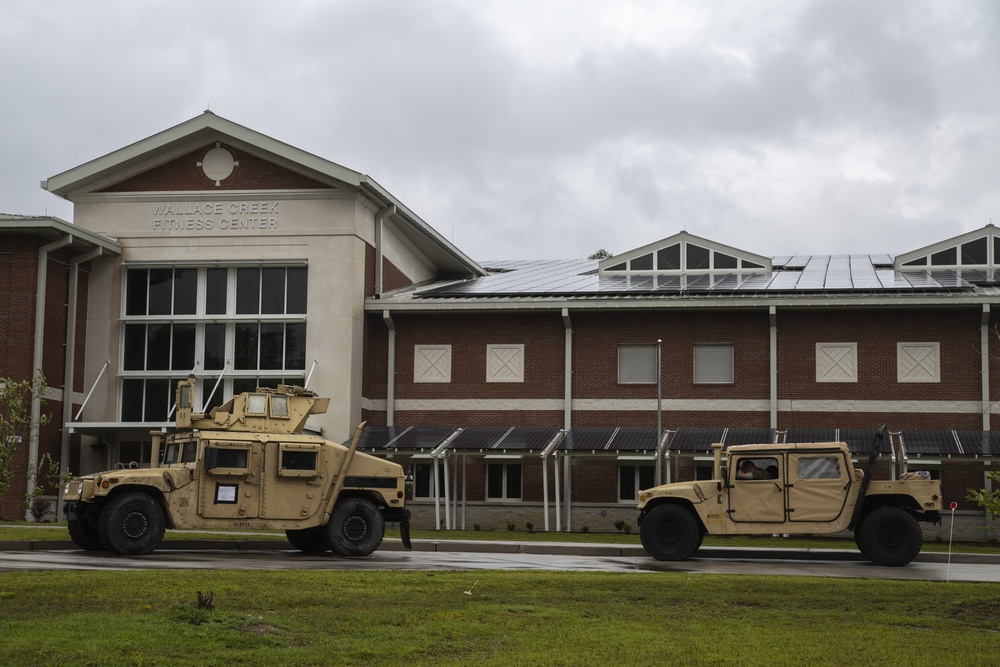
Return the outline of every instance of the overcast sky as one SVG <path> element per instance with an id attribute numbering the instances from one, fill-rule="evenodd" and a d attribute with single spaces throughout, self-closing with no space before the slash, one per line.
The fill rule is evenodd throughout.
<path id="1" fill-rule="evenodd" d="M 0 0 L 0 212 L 73 218 L 71 204 L 40 189 L 40 181 L 192 118 L 205 110 L 372 177 L 474 259 L 577 258 L 603 247 L 618 254 L 683 230 L 762 255 L 905 252 L 1000 219 L 1000 4 L 993 0 L 795 1 L 538 0 L 316 1 L 158 1 Z"/>

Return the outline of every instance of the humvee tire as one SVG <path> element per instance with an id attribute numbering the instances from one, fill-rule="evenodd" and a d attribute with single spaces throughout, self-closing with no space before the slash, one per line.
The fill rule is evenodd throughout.
<path id="1" fill-rule="evenodd" d="M 288 540 L 294 548 L 304 553 L 320 553 L 331 550 L 332 546 L 327 533 L 325 527 L 314 527 L 300 530 L 287 529 L 285 532 Z"/>
<path id="2" fill-rule="evenodd" d="M 79 547 L 88 551 L 100 551 L 104 549 L 99 532 L 96 517 L 90 508 L 81 504 L 78 510 L 77 519 L 67 521 L 68 530 L 71 540 Z"/>
<path id="3" fill-rule="evenodd" d="M 367 556 L 376 550 L 381 543 L 384 535 L 385 523 L 382 514 L 372 502 L 364 498 L 350 497 L 338 502 L 326 527 L 327 533 L 333 552 L 340 556 Z"/>
<path id="4" fill-rule="evenodd" d="M 860 551 L 874 563 L 883 566 L 900 566 L 908 564 L 919 554 L 922 543 L 922 532 L 916 520 L 906 511 L 897 507 L 886 506 L 877 508 L 864 516 L 856 534 L 856 541 Z"/>
<path id="5" fill-rule="evenodd" d="M 126 492 L 112 499 L 103 509 L 98 520 L 99 534 L 104 547 L 115 554 L 124 555 L 139 555 L 151 552 L 161 542 L 165 528 L 164 513 L 157 501 L 147 494 L 140 492 Z"/>
<path id="6" fill-rule="evenodd" d="M 691 511 L 678 505 L 666 504 L 654 508 L 643 518 L 640 528 L 640 536 L 643 547 L 650 555 L 659 560 L 683 560 L 692 554 L 700 547 L 703 535 L 700 523 Z"/>

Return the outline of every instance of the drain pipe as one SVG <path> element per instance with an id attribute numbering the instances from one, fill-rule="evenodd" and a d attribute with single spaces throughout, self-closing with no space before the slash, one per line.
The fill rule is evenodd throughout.
<path id="1" fill-rule="evenodd" d="M 45 323 L 45 313 L 47 286 L 47 269 L 49 253 L 69 245 L 74 241 L 71 234 L 61 239 L 40 247 L 38 253 L 37 265 L 36 294 L 32 370 L 33 386 L 41 380 L 42 372 Z M 34 464 L 37 471 L 40 429 L 39 422 L 41 415 L 41 403 L 42 397 L 33 391 L 32 394 L 28 457 L 28 466 Z M 35 480 L 28 476 L 26 487 L 26 495 L 30 495 L 35 489 Z M 25 518 L 29 515 L 26 509 Z"/>
<path id="2" fill-rule="evenodd" d="M 60 460 L 60 477 L 69 472 L 70 442 L 71 435 L 67 424 L 72 420 L 73 388 L 75 377 L 75 347 L 76 321 L 78 306 L 79 265 L 102 256 L 103 249 L 99 246 L 86 253 L 70 260 L 70 267 L 66 335 L 66 353 L 64 367 L 63 409 L 62 414 Z M 59 485 L 57 505 L 57 520 L 65 520 L 62 500 L 63 486 Z"/>
<path id="3" fill-rule="evenodd" d="M 567 431 L 571 428 L 572 416 L 572 347 L 573 327 L 568 308 L 563 308 L 561 313 L 564 327 L 564 423 L 563 428 Z"/>
<path id="4" fill-rule="evenodd" d="M 383 310 L 383 320 L 388 330 L 387 373 L 386 402 L 386 426 L 394 426 L 394 395 L 395 375 L 396 353 L 396 326 L 389 310 Z"/>

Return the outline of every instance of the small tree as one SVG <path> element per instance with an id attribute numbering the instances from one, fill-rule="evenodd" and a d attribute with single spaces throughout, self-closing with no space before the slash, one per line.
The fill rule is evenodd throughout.
<path id="1" fill-rule="evenodd" d="M 601 260 L 613 257 L 613 253 L 603 248 L 588 256 L 588 259 L 592 259 Z"/>
<path id="2" fill-rule="evenodd" d="M 981 508 L 987 511 L 990 517 L 991 524 L 982 527 L 987 533 L 988 539 L 995 540 L 995 533 L 996 527 L 991 523 L 1000 513 L 1000 488 L 994 488 L 993 490 L 988 491 L 985 489 L 968 489 L 966 498 Z M 995 484 L 1000 487 L 1000 471 L 989 471 L 986 476 Z"/>
<path id="3" fill-rule="evenodd" d="M 29 512 L 36 522 L 46 516 L 51 508 L 51 502 L 41 497 L 47 489 L 56 489 L 70 480 L 72 475 L 68 470 L 60 475 L 60 465 L 47 452 L 39 459 L 37 467 L 33 461 L 29 461 L 27 473 L 27 478 L 32 481 L 32 489 L 26 494 L 23 505 Z"/>
<path id="4" fill-rule="evenodd" d="M 29 437 L 33 427 L 40 428 L 48 422 L 47 416 L 42 415 L 37 422 L 33 423 L 31 406 L 33 398 L 42 396 L 46 390 L 45 378 L 40 375 L 35 379 L 17 381 L 0 377 L 0 495 L 4 494 L 9 488 L 15 473 L 13 466 L 14 454 L 19 444 Z"/>

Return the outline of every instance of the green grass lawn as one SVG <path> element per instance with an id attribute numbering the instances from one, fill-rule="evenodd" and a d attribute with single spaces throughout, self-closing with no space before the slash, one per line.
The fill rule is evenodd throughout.
<path id="1" fill-rule="evenodd" d="M 995 665 L 1000 605 L 994 584 L 729 576 L 675 573 L 610 574 L 513 572 L 207 571 L 9 572 L 0 574 L 0 663 L 7 665 L 598 665 Z M 197 591 L 214 591 L 214 611 L 196 608 Z"/>

